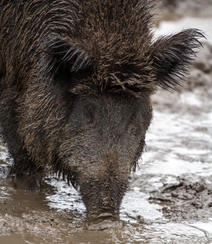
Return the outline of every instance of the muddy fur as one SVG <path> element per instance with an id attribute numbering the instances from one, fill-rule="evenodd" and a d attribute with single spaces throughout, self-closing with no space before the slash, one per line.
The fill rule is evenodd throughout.
<path id="1" fill-rule="evenodd" d="M 128 179 L 132 170 L 141 154 L 145 143 L 145 134 L 152 117 L 151 95 L 156 91 L 158 86 L 168 90 L 173 89 L 179 84 L 195 55 L 196 50 L 200 45 L 199 38 L 203 36 L 199 30 L 189 29 L 172 36 L 166 36 L 152 42 L 152 16 L 151 11 L 154 6 L 154 1 L 140 0 L 92 0 L 88 1 L 76 0 L 54 0 L 49 2 L 37 0 L 1 0 L 0 5 L 0 98 L 1 105 L 0 120 L 4 139 L 14 160 L 12 172 L 15 176 L 14 182 L 19 187 L 23 186 L 38 191 L 45 169 L 61 173 L 80 191 L 87 210 L 88 216 L 94 218 L 104 213 L 109 216 L 118 217 L 120 204 L 128 185 Z"/>

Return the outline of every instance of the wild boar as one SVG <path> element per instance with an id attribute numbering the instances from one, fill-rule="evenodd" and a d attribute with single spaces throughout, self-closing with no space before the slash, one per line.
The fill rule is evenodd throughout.
<path id="1" fill-rule="evenodd" d="M 94 220 L 107 218 L 118 219 L 120 205 L 128 186 L 128 180 L 131 172 L 135 167 L 145 144 L 145 135 L 151 121 L 152 115 L 151 95 L 160 87 L 168 90 L 174 89 L 183 77 L 189 65 L 195 56 L 196 49 L 201 46 L 199 39 L 203 36 L 200 30 L 192 29 L 187 29 L 177 34 L 161 37 L 153 42 L 153 35 L 152 10 L 155 5 L 154 1 L 142 0 L 54 0 L 50 1 L 36 0 L 1 0 L 0 5 L 0 123 L 4 139 L 8 146 L 9 152 L 14 160 L 11 172 L 15 175 L 14 182 L 18 187 L 24 187 L 34 190 L 39 190 L 44 173 L 51 171 L 61 174 L 79 190 L 87 210 L 88 219 Z"/>

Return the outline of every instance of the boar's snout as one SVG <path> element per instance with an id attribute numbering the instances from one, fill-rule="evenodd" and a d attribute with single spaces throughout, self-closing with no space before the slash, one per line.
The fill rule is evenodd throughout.
<path id="1" fill-rule="evenodd" d="M 87 216 L 89 221 L 93 223 L 101 222 L 107 220 L 114 221 L 119 220 L 119 210 L 122 199 L 127 189 L 130 166 L 129 168 L 121 166 L 116 152 L 111 152 L 105 154 L 102 161 L 98 166 L 97 175 L 96 172 L 89 174 L 89 178 L 86 177 L 87 173 L 79 179 L 80 183 L 80 191 L 87 210 Z"/>

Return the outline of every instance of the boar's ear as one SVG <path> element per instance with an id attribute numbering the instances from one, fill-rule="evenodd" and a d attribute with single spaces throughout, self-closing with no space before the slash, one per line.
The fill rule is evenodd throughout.
<path id="1" fill-rule="evenodd" d="M 86 69 L 88 65 L 89 65 L 91 61 L 89 56 L 88 53 L 79 46 L 73 44 L 73 45 L 66 41 L 59 38 L 53 38 L 49 41 L 48 46 L 48 52 L 50 55 L 51 59 L 49 65 L 49 69 L 54 71 L 54 73 L 65 73 L 63 72 L 75 73 L 80 70 L 82 69 Z"/>
<path id="2" fill-rule="evenodd" d="M 188 29 L 174 35 L 162 37 L 157 40 L 153 43 L 151 47 L 153 66 L 156 74 L 156 78 L 159 86 L 167 90 L 174 89 L 179 85 L 180 80 L 188 70 L 188 66 L 194 58 L 197 50 L 201 45 L 199 38 L 205 37 L 200 30 L 194 29 Z"/>

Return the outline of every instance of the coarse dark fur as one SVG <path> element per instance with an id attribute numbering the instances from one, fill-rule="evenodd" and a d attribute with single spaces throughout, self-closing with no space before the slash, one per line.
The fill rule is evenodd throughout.
<path id="1" fill-rule="evenodd" d="M 175 88 L 182 78 L 195 55 L 195 50 L 201 45 L 199 39 L 204 35 L 197 29 L 188 29 L 171 36 L 165 36 L 155 41 L 152 40 L 152 17 L 151 10 L 154 6 L 154 1 L 142 0 L 54 0 L 50 1 L 36 0 L 0 0 L 0 122 L 4 139 L 14 160 L 12 172 L 15 176 L 14 182 L 18 186 L 23 186 L 35 190 L 39 189 L 41 180 L 45 170 L 50 168 L 55 172 L 61 173 L 80 191 L 87 210 L 88 218 L 94 218 L 104 216 L 118 217 L 119 209 L 123 196 L 127 189 L 129 176 L 141 154 L 145 143 L 145 135 L 152 117 L 151 95 L 155 92 L 158 86 L 168 90 Z"/>

